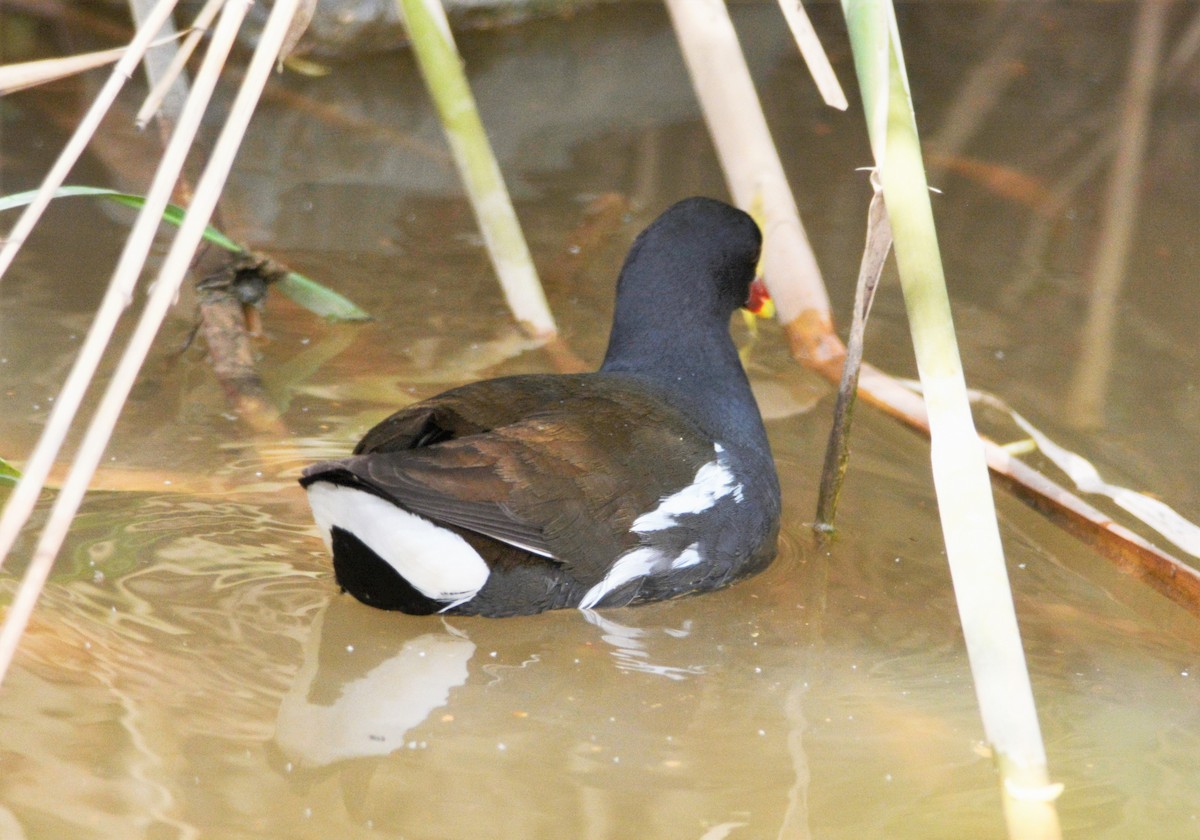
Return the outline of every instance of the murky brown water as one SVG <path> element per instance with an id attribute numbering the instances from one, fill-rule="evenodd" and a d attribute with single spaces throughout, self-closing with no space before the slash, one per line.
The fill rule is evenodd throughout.
<path id="1" fill-rule="evenodd" d="M 507 620 L 413 618 L 380 613 L 338 596 L 294 478 L 303 463 L 347 450 L 365 428 L 400 404 L 476 377 L 553 367 L 510 326 L 410 60 L 396 56 L 363 59 L 316 80 L 284 75 L 254 124 L 226 207 L 228 229 L 353 297 L 377 316 L 369 326 L 328 326 L 279 298 L 268 303 L 261 367 L 294 437 L 255 441 L 231 416 L 196 347 L 180 354 L 191 311 L 168 325 L 110 449 L 106 487 L 139 468 L 139 487 L 90 495 L 0 697 L 0 836 L 35 838 L 569 837 L 590 838 L 991 838 L 1004 836 L 995 772 L 977 748 L 982 734 L 942 548 L 923 440 L 869 409 L 860 410 L 839 540 L 825 552 L 808 534 L 831 402 L 825 385 L 789 362 L 778 330 L 767 328 L 751 355 L 784 485 L 786 515 L 779 561 L 765 574 L 719 594 L 589 617 L 573 611 Z M 1095 461 L 1109 480 L 1150 490 L 1192 517 L 1199 513 L 1197 309 L 1197 64 L 1157 97 L 1102 429 L 1080 432 L 1065 424 L 1108 168 L 1100 166 L 1043 228 L 1030 202 L 1059 184 L 1116 123 L 1134 9 L 1127 4 L 1019 5 L 918 4 L 901 8 L 901 25 L 924 136 L 949 145 L 935 203 L 968 376 Z M 669 202 L 692 193 L 724 194 L 720 176 L 661 9 L 637 6 L 461 37 L 463 51 L 568 344 L 591 363 L 603 352 L 614 275 L 633 234 Z M 1200 624 L 1004 494 L 998 495 L 1002 528 L 1053 776 L 1067 785 L 1059 809 L 1070 838 L 1200 837 Z M 119 249 L 125 215 L 77 201 L 55 208 L 0 290 L 0 454 L 20 461 L 34 442 Z M 845 320 L 861 246 L 869 159 L 857 104 L 844 116 L 821 107 L 770 6 L 738 9 L 738 23 L 841 319 Z M 23 190 L 36 181 L 94 88 L 72 82 L 0 101 L 0 193 Z M 1022 34 L 997 64 L 1012 79 L 972 136 L 954 141 L 949 126 L 970 74 L 1013 26 Z M 893 281 L 876 305 L 866 356 L 892 373 L 913 375 L 903 307 Z M 73 181 L 137 188 L 139 148 L 122 137 L 85 160 Z M 67 51 L 96 45 L 0 12 L 5 50 Z M 844 84 L 853 80 L 837 6 L 812 8 Z M 607 192 L 629 202 L 625 221 L 586 226 L 586 207 Z M 1163 47 L 1170 54 L 1194 7 L 1180 5 Z M 29 538 L 6 571 L 22 571 Z M 227 493 L 190 491 L 215 479 Z"/>

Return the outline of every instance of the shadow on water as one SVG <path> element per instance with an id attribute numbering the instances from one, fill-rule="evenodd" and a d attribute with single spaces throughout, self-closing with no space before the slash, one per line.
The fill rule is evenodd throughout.
<path id="1" fill-rule="evenodd" d="M 778 329 L 765 327 L 748 361 L 781 471 L 786 509 L 779 560 L 762 575 L 710 596 L 595 614 L 566 612 L 509 620 L 413 618 L 376 612 L 338 595 L 294 478 L 304 463 L 346 451 L 366 428 L 396 407 L 476 377 L 554 369 L 556 358 L 532 347 L 510 324 L 411 61 L 401 54 L 336 63 L 323 79 L 281 75 L 254 125 L 226 199 L 229 230 L 364 304 L 377 321 L 354 327 L 325 325 L 281 300 L 268 301 L 260 368 L 294 438 L 248 442 L 195 347 L 181 352 L 193 315 L 185 300 L 136 391 L 90 496 L 0 698 L 0 835 L 21 837 L 274 837 L 891 838 L 1003 837 L 1004 827 L 948 581 L 924 441 L 863 408 L 835 541 L 817 547 L 808 531 L 830 404 L 826 387 L 792 365 Z M 1103 158 L 1085 178 L 1071 175 L 1104 139 L 1125 81 L 1134 4 L 913 4 L 899 10 L 919 119 L 942 154 L 935 205 L 969 382 L 1000 394 L 1054 438 L 1090 457 L 1113 482 L 1152 490 L 1185 513 L 1195 510 L 1200 464 L 1194 421 L 1200 372 L 1194 346 L 1198 90 L 1184 73 L 1155 104 L 1101 430 L 1068 427 L 1062 402 L 1075 373 L 1106 182 Z M 667 203 L 691 193 L 723 194 L 723 184 L 662 9 L 638 4 L 461 37 L 473 82 L 570 351 L 592 364 L 603 354 L 615 273 L 633 235 Z M 1053 776 L 1067 785 L 1059 807 L 1068 838 L 1186 838 L 1200 830 L 1200 633 L 1196 621 L 1006 496 L 998 495 L 1003 535 Z M 122 214 L 76 202 L 55 209 L 0 290 L 0 454 L 19 459 L 37 437 L 127 228 Z M 822 108 L 770 5 L 737 6 L 735 17 L 838 312 L 848 311 L 868 198 L 861 116 Z M 29 187 L 94 89 L 84 80 L 0 101 L 0 174 L 4 193 Z M 913 373 L 903 308 L 894 282 L 882 288 L 868 333 L 867 359 L 901 376 Z M 81 163 L 80 179 L 135 190 L 147 158 L 119 130 Z M 810 9 L 844 84 L 853 77 L 836 4 Z M 45 53 L 100 46 L 38 24 L 29 41 Z M 973 77 L 1001 79 L 988 105 L 962 106 Z M 9 593 L 31 547 L 25 540 L 0 584 Z"/>

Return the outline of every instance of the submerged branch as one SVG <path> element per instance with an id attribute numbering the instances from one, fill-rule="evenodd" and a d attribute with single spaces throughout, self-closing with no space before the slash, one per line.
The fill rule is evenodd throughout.
<path id="1" fill-rule="evenodd" d="M 272 405 L 257 369 L 247 316 L 260 299 L 245 290 L 255 286 L 238 280 L 244 273 L 245 257 L 229 258 L 226 254 L 211 249 L 202 255 L 196 269 L 203 278 L 196 284 L 200 323 L 214 373 L 239 418 L 255 431 L 285 434 L 286 430 L 280 421 L 278 410 Z M 266 284 L 262 281 L 260 294 L 265 294 Z"/>
<path id="2" fill-rule="evenodd" d="M 1041 513 L 1111 561 L 1123 572 L 1144 581 L 1171 600 L 1200 615 L 1200 571 L 1159 548 L 1034 468 L 1015 457 L 1001 445 L 981 435 L 988 466 L 994 477 L 1020 500 Z M 858 393 L 865 401 L 916 430 L 928 435 L 929 425 L 924 401 L 900 381 L 868 364 L 863 364 Z M 832 382 L 842 375 L 840 364 L 813 368 Z"/>

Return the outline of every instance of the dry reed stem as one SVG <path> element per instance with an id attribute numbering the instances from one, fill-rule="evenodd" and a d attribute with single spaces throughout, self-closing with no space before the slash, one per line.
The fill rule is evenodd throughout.
<path id="1" fill-rule="evenodd" d="M 0 631 L 0 681 L 6 672 L 22 633 L 88 485 L 110 437 L 123 405 L 166 313 L 178 291 L 220 195 L 254 109 L 274 65 L 298 0 L 276 0 L 247 72 L 195 192 L 195 198 L 168 253 L 140 319 L 89 426 L 66 481 L 49 514 L 32 559 Z M 251 0 L 229 0 L 240 7 L 240 16 Z M 208 68 L 203 66 L 194 87 L 206 86 L 200 77 Z"/>
<path id="2" fill-rule="evenodd" d="M 1062 835 L 1053 801 L 1062 785 L 1050 785 L 1045 750 L 1009 582 L 984 447 L 973 423 L 950 307 L 895 11 L 891 0 L 841 0 L 855 60 L 869 136 L 894 240 L 894 251 L 931 433 L 930 460 L 947 560 L 985 737 L 1001 770 L 1003 797 L 1010 838 L 1056 840 Z M 1041 808 L 1023 807 L 1029 790 L 1038 795 Z"/>
<path id="3" fill-rule="evenodd" d="M 135 118 L 135 123 L 138 129 L 144 129 L 154 114 L 159 108 L 176 78 L 180 75 L 201 39 L 207 32 L 225 0 L 209 0 L 196 16 L 187 35 L 179 46 L 161 78 L 155 82 Z"/>
<path id="4" fill-rule="evenodd" d="M 779 5 L 808 69 L 825 103 L 830 106 L 843 111 L 847 110 L 848 102 L 834 71 L 800 0 L 779 0 Z"/>
<path id="5" fill-rule="evenodd" d="M 64 78 L 118 61 L 125 51 L 125 47 L 55 58 L 45 59 L 0 66 L 0 96 L 9 94 Z"/>
<path id="6" fill-rule="evenodd" d="M 4 561 L 33 509 L 49 472 L 66 437 L 123 312 L 131 303 L 137 282 L 159 229 L 162 217 L 211 97 L 222 66 L 235 41 L 246 4 L 229 3 L 202 69 L 203 78 L 199 77 L 155 174 L 144 204 L 127 239 L 107 289 L 75 361 L 58 396 L 46 425 L 16 487 L 0 515 L 0 567 Z"/>
<path id="7" fill-rule="evenodd" d="M 1006 783 L 1016 779 L 1027 785 L 1034 777 L 1047 784 L 1046 757 L 1009 582 L 984 449 L 974 426 L 954 331 L 927 186 L 899 43 L 894 33 L 894 18 L 889 6 L 886 21 L 889 26 L 886 95 L 868 102 L 868 119 L 880 110 L 886 114 L 886 134 L 871 133 L 894 239 L 894 250 L 913 340 L 917 366 L 930 419 L 930 459 L 947 558 L 985 735 L 1000 761 Z M 1051 807 L 1047 825 L 1031 829 L 1039 836 L 1059 837 L 1057 820 Z M 1011 836 L 1029 836 L 1012 823 Z M 872 67 L 859 70 L 865 86 Z M 859 48 L 867 45 L 856 42 L 856 60 L 862 65 Z"/>
<path id="8" fill-rule="evenodd" d="M 722 0 L 668 0 L 667 7 L 733 199 L 743 209 L 761 208 L 765 219 L 762 269 L 782 323 L 788 331 L 794 356 L 819 362 L 839 357 L 845 352 L 833 331 L 829 302 L 820 273 L 727 10 Z"/>
<path id="9" fill-rule="evenodd" d="M 27 206 L 14 226 L 9 232 L 0 251 L 0 279 L 14 260 L 18 251 L 78 159 L 125 82 L 129 79 L 157 34 L 169 18 L 177 0 L 160 0 L 128 46 L 126 53 L 119 61 L 45 178 L 34 201 Z"/>
<path id="10" fill-rule="evenodd" d="M 188 94 L 186 77 L 173 84 L 166 94 L 159 110 L 160 118 L 157 125 L 164 147 L 175 122 L 179 117 Z M 164 75 L 171 62 L 171 58 L 178 50 L 173 46 L 168 50 L 151 50 L 144 56 L 141 66 L 148 83 L 152 86 L 156 79 Z M 152 11 L 155 0 L 124 0 L 136 26 L 142 25 Z M 164 26 L 164 33 L 181 37 L 173 15 Z"/>

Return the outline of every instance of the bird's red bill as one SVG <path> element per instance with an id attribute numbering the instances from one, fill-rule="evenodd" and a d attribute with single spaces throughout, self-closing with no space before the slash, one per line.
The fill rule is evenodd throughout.
<path id="1" fill-rule="evenodd" d="M 749 296 L 744 308 L 755 315 L 764 318 L 768 318 L 774 316 L 774 303 L 761 276 L 757 276 L 751 284 Z"/>

